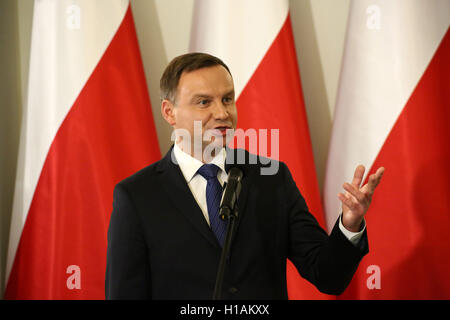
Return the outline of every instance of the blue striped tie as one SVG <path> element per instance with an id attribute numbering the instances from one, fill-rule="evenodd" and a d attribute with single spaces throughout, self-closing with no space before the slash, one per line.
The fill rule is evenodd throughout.
<path id="1" fill-rule="evenodd" d="M 204 177 L 207 181 L 206 192 L 207 208 L 210 222 L 210 226 L 217 239 L 222 247 L 224 243 L 226 227 L 226 222 L 219 218 L 219 208 L 222 196 L 222 187 L 217 178 L 217 174 L 220 169 L 219 167 L 213 164 L 205 164 L 199 168 L 198 173 Z"/>

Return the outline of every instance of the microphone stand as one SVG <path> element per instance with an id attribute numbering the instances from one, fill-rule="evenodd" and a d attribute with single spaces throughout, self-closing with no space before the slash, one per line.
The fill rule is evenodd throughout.
<path id="1" fill-rule="evenodd" d="M 213 296 L 212 300 L 221 300 L 222 287 L 226 262 L 230 249 L 231 240 L 234 230 L 235 222 L 238 216 L 237 204 L 233 210 L 228 210 L 230 209 L 225 207 L 220 218 L 228 221 L 227 227 L 226 236 L 223 247 L 219 264 Z"/>

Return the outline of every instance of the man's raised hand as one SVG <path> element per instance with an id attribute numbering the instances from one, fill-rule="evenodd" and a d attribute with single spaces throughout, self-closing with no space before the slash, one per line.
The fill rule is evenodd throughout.
<path id="1" fill-rule="evenodd" d="M 354 232 L 360 231 L 360 227 L 362 222 L 371 202 L 375 189 L 380 182 L 385 169 L 382 167 L 378 168 L 375 174 L 370 175 L 369 178 L 368 183 L 361 187 L 362 180 L 364 175 L 365 169 L 364 165 L 359 165 L 355 171 L 352 183 L 344 183 L 343 187 L 346 192 L 345 194 L 339 192 L 338 197 L 342 203 L 342 210 L 343 214 L 342 219 L 342 223 L 347 230 Z"/>

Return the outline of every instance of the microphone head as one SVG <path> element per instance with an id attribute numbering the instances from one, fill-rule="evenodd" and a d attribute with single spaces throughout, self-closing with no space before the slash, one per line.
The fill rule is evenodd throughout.
<path id="1" fill-rule="evenodd" d="M 241 182 L 243 175 L 242 170 L 236 167 L 232 167 L 229 171 L 228 176 L 228 180 L 224 189 L 221 200 L 220 207 L 219 215 L 221 219 L 225 221 L 228 218 L 233 217 L 237 217 L 238 213 L 235 209 L 235 205 L 240 193 L 241 189 Z"/>
<path id="2" fill-rule="evenodd" d="M 243 173 L 241 169 L 237 167 L 233 167 L 229 170 L 228 177 L 228 181 L 230 181 L 230 179 L 234 179 L 240 182 L 243 176 Z"/>

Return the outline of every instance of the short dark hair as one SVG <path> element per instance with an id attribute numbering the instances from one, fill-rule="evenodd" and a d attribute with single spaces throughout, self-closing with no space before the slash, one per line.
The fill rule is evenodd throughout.
<path id="1" fill-rule="evenodd" d="M 223 66 L 231 76 L 231 73 L 228 67 L 221 59 L 206 53 L 195 52 L 181 55 L 174 58 L 167 66 L 160 80 L 160 97 L 162 101 L 166 99 L 175 104 L 175 96 L 179 80 L 183 72 L 189 72 L 203 68 L 219 65 Z"/>

